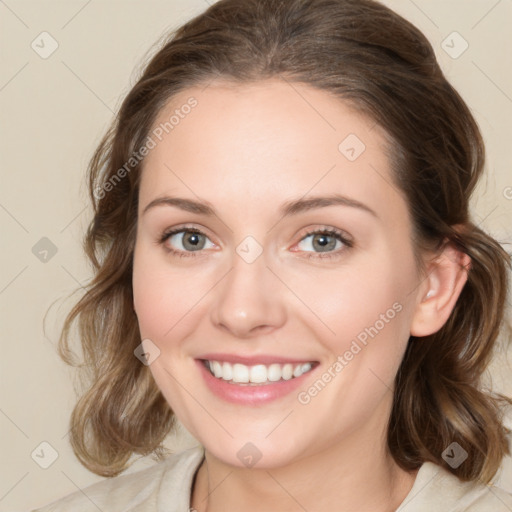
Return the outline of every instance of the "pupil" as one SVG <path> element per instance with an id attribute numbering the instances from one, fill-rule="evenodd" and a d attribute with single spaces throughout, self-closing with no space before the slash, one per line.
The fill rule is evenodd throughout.
<path id="1" fill-rule="evenodd" d="M 200 234 L 191 232 L 183 238 L 184 246 L 188 248 L 189 249 L 197 249 L 197 248 L 201 249 L 204 244 L 205 243 L 201 244 L 200 238 Z"/>
<path id="2" fill-rule="evenodd" d="M 334 249 L 336 241 L 337 240 L 333 239 L 329 242 L 328 238 L 332 238 L 328 235 L 320 234 L 322 235 L 316 235 L 315 237 L 315 241 L 319 243 L 319 244 L 322 248 L 323 249 L 327 248 L 328 249 Z M 321 251 L 324 252 L 326 251 Z"/>

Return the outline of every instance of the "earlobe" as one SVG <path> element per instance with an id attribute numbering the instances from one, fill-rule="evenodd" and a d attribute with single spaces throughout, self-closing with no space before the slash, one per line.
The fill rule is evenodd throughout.
<path id="1" fill-rule="evenodd" d="M 419 301 L 416 306 L 411 325 L 410 334 L 417 337 L 427 336 L 436 332 L 446 323 L 467 280 L 471 262 L 470 257 L 456 248 L 451 244 L 446 244 L 440 255 L 436 256 L 429 264 L 427 270 L 427 276 L 419 288 L 418 297 Z"/>

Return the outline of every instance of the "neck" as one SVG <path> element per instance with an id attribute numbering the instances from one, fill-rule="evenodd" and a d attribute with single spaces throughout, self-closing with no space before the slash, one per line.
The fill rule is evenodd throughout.
<path id="1" fill-rule="evenodd" d="M 372 425 L 366 425 L 366 432 L 359 428 L 348 436 L 311 456 L 302 458 L 282 467 L 266 469 L 234 467 L 226 464 L 205 449 L 205 459 L 197 472 L 192 492 L 191 507 L 198 512 L 232 512 L 242 510 L 249 512 L 257 511 L 302 512 L 306 510 L 328 510 L 370 512 L 394 512 L 405 498 L 412 487 L 417 471 L 406 472 L 398 466 L 387 451 L 386 434 L 385 428 L 381 428 L 378 437 Z"/>

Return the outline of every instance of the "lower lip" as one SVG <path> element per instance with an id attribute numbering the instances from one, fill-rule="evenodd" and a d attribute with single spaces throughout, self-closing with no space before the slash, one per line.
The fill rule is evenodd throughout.
<path id="1" fill-rule="evenodd" d="M 286 380 L 282 380 L 262 385 L 245 385 L 233 384 L 213 376 L 201 360 L 196 360 L 205 381 L 210 390 L 216 395 L 227 402 L 246 405 L 255 405 L 264 404 L 288 395 L 298 388 L 304 381 L 305 377 L 310 375 L 316 369 L 314 368 L 301 376 Z"/>

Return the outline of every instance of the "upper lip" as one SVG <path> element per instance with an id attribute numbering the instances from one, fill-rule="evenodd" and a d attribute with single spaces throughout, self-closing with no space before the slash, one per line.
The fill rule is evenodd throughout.
<path id="1" fill-rule="evenodd" d="M 223 353 L 209 353 L 197 357 L 197 359 L 213 361 L 226 362 L 233 364 L 239 363 L 247 366 L 251 366 L 259 364 L 268 365 L 273 363 L 282 364 L 296 364 L 312 362 L 317 362 L 312 359 L 299 359 L 274 355 L 264 354 L 249 356 L 245 356 Z"/>

